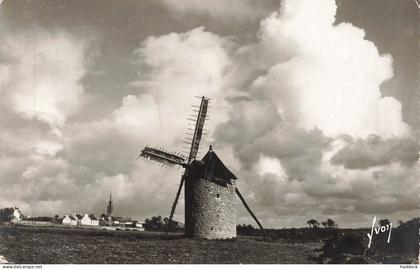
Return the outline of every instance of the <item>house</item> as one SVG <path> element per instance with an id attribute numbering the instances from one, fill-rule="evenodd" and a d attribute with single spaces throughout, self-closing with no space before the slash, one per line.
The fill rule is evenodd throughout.
<path id="1" fill-rule="evenodd" d="M 98 218 L 91 214 L 84 214 L 80 222 L 81 225 L 90 226 L 97 226 L 99 225 L 99 221 Z"/>
<path id="2" fill-rule="evenodd" d="M 15 207 L 13 212 L 12 214 L 11 221 L 12 223 L 16 223 L 22 221 L 22 220 L 24 217 L 20 210 L 18 209 L 20 208 Z"/>
<path id="3" fill-rule="evenodd" d="M 132 222 L 131 218 L 116 217 L 112 217 L 113 222 L 113 226 L 120 227 L 128 227 L 133 226 L 133 220 Z"/>
<path id="4" fill-rule="evenodd" d="M 65 215 L 62 221 L 62 224 L 67 225 L 77 225 L 78 223 L 78 221 L 76 217 L 72 215 Z"/>
<path id="5" fill-rule="evenodd" d="M 144 223 L 139 222 L 135 221 L 134 225 L 135 223 L 135 228 L 139 228 L 137 229 L 142 230 L 144 231 L 144 226 L 143 225 Z"/>
<path id="6" fill-rule="evenodd" d="M 91 220 L 91 225 L 94 226 L 99 226 L 99 220 L 95 215 L 91 214 L 89 216 Z"/>
<path id="7" fill-rule="evenodd" d="M 84 214 L 80 222 L 81 225 L 91 226 L 91 220 L 88 214 Z"/>

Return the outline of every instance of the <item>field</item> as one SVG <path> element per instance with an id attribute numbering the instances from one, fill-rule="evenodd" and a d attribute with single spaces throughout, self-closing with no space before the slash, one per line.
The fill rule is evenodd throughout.
<path id="1" fill-rule="evenodd" d="M 0 226 L 0 252 L 9 262 L 18 264 L 25 263 L 33 264 L 66 263 L 78 264 L 95 263 L 120 263 L 124 264 L 137 263 L 153 264 L 172 263 L 191 263 L 195 264 L 208 263 L 305 263 L 316 263 L 314 250 L 320 248 L 322 244 L 317 242 L 295 243 L 278 240 L 274 242 L 267 242 L 258 237 L 240 237 L 235 240 L 227 241 L 202 241 L 182 238 L 179 234 L 172 234 L 166 240 L 161 233 L 118 231 L 99 231 L 70 228 L 24 227 L 16 227 Z"/>

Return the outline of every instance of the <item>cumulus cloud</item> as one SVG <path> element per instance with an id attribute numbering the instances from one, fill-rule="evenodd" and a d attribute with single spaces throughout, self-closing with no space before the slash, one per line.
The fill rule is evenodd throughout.
<path id="1" fill-rule="evenodd" d="M 414 139 L 392 139 L 384 140 L 380 137 L 376 136 L 370 136 L 365 140 L 359 139 L 350 143 L 350 145 L 340 150 L 330 159 L 333 164 L 341 165 L 340 164 L 349 169 L 363 169 L 375 166 L 385 165 L 396 162 L 411 167 L 419 160 L 419 154 L 420 146 Z"/>
<path id="2" fill-rule="evenodd" d="M 85 72 L 83 43 L 62 32 L 55 34 L 48 33 L 40 30 L 36 30 L 31 34 L 26 34 L 4 37 L 0 50 L 3 59 L 1 67 L 2 73 L 1 81 L 2 93 L 10 103 L 4 102 L 4 105 L 9 105 L 11 109 L 27 118 L 38 118 L 56 127 L 61 127 L 69 117 L 76 114 L 79 110 L 83 102 L 84 94 L 80 81 Z"/>
<path id="3" fill-rule="evenodd" d="M 336 5 L 333 0 L 315 1 L 283 1 L 279 9 L 261 22 L 257 43 L 240 48 L 241 55 L 248 55 L 249 64 L 257 70 L 248 74 L 259 74 L 243 89 L 237 91 L 238 97 L 229 99 L 233 107 L 228 121 L 218 126 L 215 139 L 226 146 L 232 145 L 234 156 L 239 159 L 241 167 L 238 184 L 248 192 L 248 197 L 264 215 L 269 226 L 278 221 L 275 216 L 294 215 L 293 221 L 300 219 L 298 215 L 313 214 L 318 218 L 333 216 L 338 220 L 348 220 L 350 215 L 359 216 L 361 220 L 369 219 L 368 214 L 388 214 L 394 216 L 413 213 L 418 206 L 418 197 L 412 191 L 412 175 L 416 169 L 418 157 L 418 143 L 411 136 L 411 127 L 402 120 L 401 105 L 394 97 L 382 97 L 380 85 L 393 77 L 392 58 L 389 54 L 381 55 L 374 43 L 365 39 L 365 31 L 348 23 L 335 24 Z M 410 193 L 409 198 L 400 196 L 401 192 Z M 288 198 L 292 203 L 285 203 Z"/>
<path id="4" fill-rule="evenodd" d="M 79 83 L 85 72 L 84 47 L 83 42 L 76 40 L 64 32 L 50 33 L 35 28 L 32 34 L 24 33 L 11 33 L 3 30 L 0 35 L 3 41 L 0 47 L 0 93 L 2 97 L 0 103 L 2 133 L 0 137 L 0 145 L 6 157 L 16 155 L 23 159 L 27 156 L 44 156 L 45 158 L 54 157 L 63 147 L 64 138 L 62 133 L 62 129 L 67 119 L 79 112 L 85 98 L 83 86 Z"/>
<path id="5" fill-rule="evenodd" d="M 193 96 L 210 96 L 213 102 L 222 107 L 226 104 L 224 100 L 229 93 L 229 89 L 226 83 L 232 61 L 228 53 L 232 46 L 231 42 L 227 39 L 206 31 L 203 26 L 184 33 L 173 33 L 158 37 L 148 37 L 135 52 L 138 57 L 138 66 L 141 79 L 134 83 L 142 94 L 154 102 L 148 104 L 154 106 L 153 110 L 156 115 L 160 114 L 161 127 L 160 131 L 164 136 L 162 140 L 170 139 L 172 141 L 184 138 L 186 129 L 185 118 L 192 112 L 191 105 L 200 101 Z M 225 119 L 225 111 L 221 109 L 216 113 L 212 115 L 207 129 L 210 133 L 216 124 Z"/>
<path id="6" fill-rule="evenodd" d="M 279 11 L 262 21 L 259 35 L 260 41 L 256 46 L 254 58 L 264 67 L 268 68 L 268 72 L 253 82 L 255 94 L 273 98 L 286 121 L 293 122 L 306 129 L 319 128 L 328 136 L 334 136 L 346 134 L 364 138 L 371 134 L 387 137 L 409 135 L 410 128 L 401 118 L 401 104 L 394 97 L 382 97 L 379 85 L 392 77 L 392 57 L 388 54 L 380 55 L 375 45 L 370 41 L 366 40 L 364 31 L 348 23 L 333 24 L 337 6 L 333 0 L 316 3 L 305 1 L 284 1 Z"/>

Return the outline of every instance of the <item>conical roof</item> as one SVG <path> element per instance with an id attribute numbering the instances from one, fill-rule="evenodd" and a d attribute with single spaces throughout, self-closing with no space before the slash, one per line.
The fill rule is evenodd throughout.
<path id="1" fill-rule="evenodd" d="M 212 149 L 211 145 L 209 149 L 209 150 L 206 155 L 205 155 L 201 161 L 203 163 L 204 167 L 204 179 L 208 180 L 213 181 L 213 180 L 220 181 L 227 183 L 231 183 L 231 180 L 236 180 L 237 178 L 223 163 Z"/>

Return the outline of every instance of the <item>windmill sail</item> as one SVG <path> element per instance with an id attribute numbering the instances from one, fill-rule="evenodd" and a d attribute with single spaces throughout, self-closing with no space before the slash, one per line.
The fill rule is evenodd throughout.
<path id="1" fill-rule="evenodd" d="M 207 98 L 203 96 L 201 100 L 201 102 L 197 117 L 196 124 L 192 140 L 190 152 L 188 160 L 188 164 L 189 163 L 196 158 L 199 148 L 199 147 L 203 132 L 205 120 L 206 120 L 209 98 Z"/>
<path id="2" fill-rule="evenodd" d="M 178 154 L 175 154 L 164 151 L 163 150 L 150 147 L 145 147 L 139 156 L 149 160 L 151 160 L 170 166 L 179 165 L 183 166 L 185 163 L 185 159 L 182 155 Z"/>

